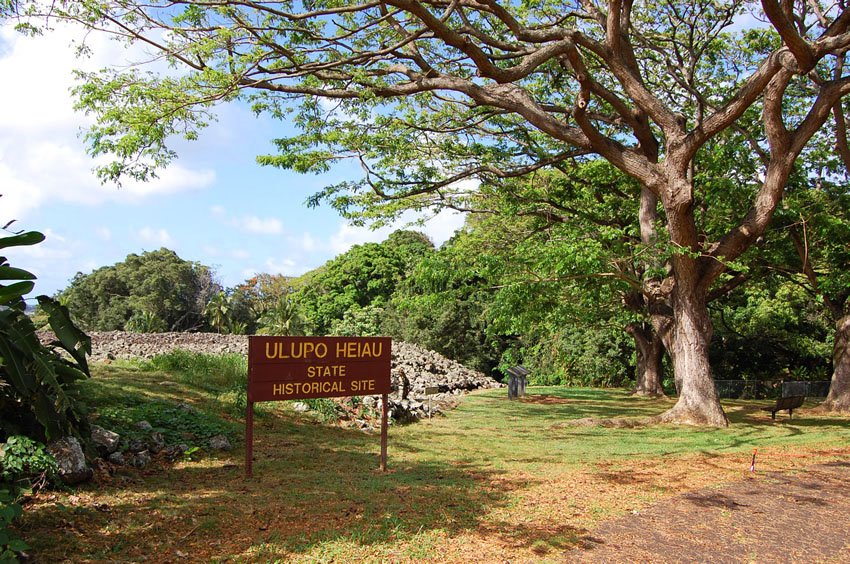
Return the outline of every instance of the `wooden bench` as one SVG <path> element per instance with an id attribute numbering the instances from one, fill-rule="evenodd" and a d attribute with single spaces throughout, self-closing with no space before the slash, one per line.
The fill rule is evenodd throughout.
<path id="1" fill-rule="evenodd" d="M 802 406 L 805 400 L 805 396 L 790 396 L 777 399 L 774 406 L 765 407 L 761 410 L 770 411 L 773 419 L 775 420 L 776 411 L 788 410 L 789 414 L 789 418 L 792 418 L 793 410 Z"/>

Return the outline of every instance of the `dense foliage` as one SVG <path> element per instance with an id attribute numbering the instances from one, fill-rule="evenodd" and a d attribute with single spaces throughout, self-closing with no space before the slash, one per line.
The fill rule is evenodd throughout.
<path id="1" fill-rule="evenodd" d="M 310 330 L 313 334 L 327 334 L 333 330 L 334 323 L 341 324 L 348 312 L 349 319 L 344 323 L 348 328 L 368 320 L 369 315 L 355 312 L 367 308 L 383 307 L 389 302 L 398 285 L 409 276 L 413 267 L 421 257 L 433 252 L 433 244 L 422 234 L 405 231 L 396 231 L 381 243 L 368 243 L 356 246 L 303 277 L 302 287 L 296 292 L 295 297 L 303 312 Z M 360 321 L 355 321 L 352 316 L 360 317 Z"/>
<path id="2" fill-rule="evenodd" d="M 60 296 L 60 300 L 69 308 L 76 322 L 88 330 L 160 330 L 181 331 L 206 328 L 208 322 L 205 313 L 208 302 L 222 290 L 214 278 L 211 269 L 201 264 L 184 260 L 171 250 L 163 248 L 159 250 L 128 255 L 125 260 L 114 265 L 102 267 L 89 274 L 78 273 Z"/>

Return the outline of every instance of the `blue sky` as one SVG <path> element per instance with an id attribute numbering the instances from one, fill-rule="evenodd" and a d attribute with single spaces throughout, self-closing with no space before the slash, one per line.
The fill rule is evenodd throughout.
<path id="1" fill-rule="evenodd" d="M 329 183 L 361 176 L 359 165 L 342 165 L 321 176 L 298 174 L 257 166 L 254 156 L 273 151 L 271 139 L 292 133 L 285 123 L 257 117 L 239 105 L 221 106 L 218 121 L 204 131 L 199 142 L 173 144 L 180 158 L 156 180 L 145 184 L 126 182 L 120 189 L 113 185 L 102 185 L 91 170 L 95 166 L 78 135 L 90 118 L 73 111 L 69 89 L 73 83 L 71 72 L 74 68 L 94 69 L 135 59 L 114 42 L 90 36 L 87 40 L 95 52 L 89 61 L 74 57 L 70 42 L 81 37 L 80 32 L 61 27 L 40 38 L 24 38 L 7 26 L 0 31 L 0 138 L 0 221 L 17 220 L 12 228 L 43 231 L 48 240 L 35 247 L 4 250 L 13 265 L 33 271 L 38 277 L 35 294 L 51 294 L 65 287 L 76 272 L 85 272 L 121 261 L 129 254 L 168 246 L 183 258 L 215 267 L 221 283 L 229 287 L 259 272 L 299 276 L 358 243 L 382 240 L 392 229 L 373 231 L 348 225 L 330 208 L 309 209 L 303 204 L 307 197 Z M 463 224 L 463 216 L 445 213 L 421 227 L 438 246 Z"/>

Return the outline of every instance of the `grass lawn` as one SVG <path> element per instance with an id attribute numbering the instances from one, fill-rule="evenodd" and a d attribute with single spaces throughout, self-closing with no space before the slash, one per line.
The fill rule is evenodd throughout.
<path id="1" fill-rule="evenodd" d="M 775 422 L 760 408 L 770 402 L 724 401 L 732 425 L 725 430 L 668 426 L 613 428 L 568 425 L 568 420 L 659 414 L 673 401 L 634 398 L 622 391 L 578 388 L 532 387 L 524 400 L 508 401 L 504 389 L 473 393 L 445 416 L 389 430 L 389 473 L 378 473 L 379 435 L 320 423 L 311 414 L 294 414 L 286 403 L 264 404 L 255 422 L 254 479 L 244 479 L 243 425 L 232 417 L 228 397 L 211 393 L 163 372 L 145 372 L 134 368 L 99 365 L 83 390 L 103 422 L 128 426 L 133 418 L 177 418 L 174 406 L 181 401 L 195 406 L 204 417 L 188 422 L 199 435 L 223 432 L 238 440 L 235 450 L 138 470 L 124 469 L 74 491 L 43 492 L 27 506 L 19 527 L 39 561 L 168 561 L 182 559 L 212 561 L 451 561 L 560 560 L 562 552 L 580 544 L 600 522 L 687 490 L 759 477 L 764 471 L 793 469 L 850 455 L 850 420 L 799 411 L 791 421 L 781 412 Z M 748 472 L 753 450 L 758 449 L 756 475 Z"/>

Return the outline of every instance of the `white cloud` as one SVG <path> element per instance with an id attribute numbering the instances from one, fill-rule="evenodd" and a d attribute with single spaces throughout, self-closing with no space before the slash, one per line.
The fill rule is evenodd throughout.
<path id="1" fill-rule="evenodd" d="M 404 229 L 420 231 L 426 234 L 436 246 L 440 246 L 455 234 L 457 230 L 464 226 L 466 214 L 452 210 L 444 210 L 437 214 L 429 217 L 421 214 L 407 213 L 391 225 L 375 230 L 365 227 L 358 227 L 345 222 L 341 223 L 337 231 L 330 238 L 328 245 L 331 251 L 337 254 L 344 253 L 355 245 L 371 242 L 380 242 L 384 240 L 394 231 Z M 422 225 L 418 225 L 418 221 L 423 221 Z"/>
<path id="2" fill-rule="evenodd" d="M 315 239 L 308 233 L 304 233 L 301 239 L 301 248 L 306 252 L 314 252 L 317 248 L 317 243 Z"/>
<path id="3" fill-rule="evenodd" d="M 131 198 L 124 198 L 114 195 L 112 199 L 127 199 L 136 200 L 151 196 L 169 194 L 205 188 L 213 184 L 216 178 L 215 172 L 211 170 L 189 170 L 179 165 L 173 164 L 166 169 L 158 172 L 158 178 L 147 182 L 125 181 L 120 189 L 115 190 L 116 194 L 122 192 Z"/>
<path id="4" fill-rule="evenodd" d="M 353 246 L 370 242 L 379 242 L 384 240 L 391 232 L 396 230 L 391 227 L 386 227 L 375 230 L 365 227 L 354 226 L 346 222 L 340 224 L 336 233 L 331 236 L 329 243 L 330 249 L 336 254 L 340 254 L 345 252 Z"/>
<path id="5" fill-rule="evenodd" d="M 9 255 L 13 254 L 18 256 L 27 261 L 41 264 L 51 260 L 63 259 L 67 259 L 73 256 L 71 245 L 67 239 L 50 229 L 43 230 L 46 239 L 41 243 L 35 245 L 27 246 L 15 247 L 13 251 L 9 250 Z"/>
<path id="6" fill-rule="evenodd" d="M 244 249 L 235 249 L 230 252 L 230 256 L 235 259 L 241 260 L 245 260 L 251 257 L 250 252 Z"/>
<path id="7" fill-rule="evenodd" d="M 307 253 L 312 253 L 320 249 L 321 245 L 309 232 L 303 232 L 300 237 L 294 236 L 288 238 L 288 244 L 292 247 Z"/>
<path id="8" fill-rule="evenodd" d="M 236 221 L 236 225 L 241 229 L 250 233 L 265 234 L 279 234 L 283 232 L 283 225 L 278 219 L 270 218 L 261 218 L 254 216 L 245 216 Z"/>
<path id="9" fill-rule="evenodd" d="M 91 271 L 93 267 L 87 269 L 79 265 L 80 255 L 85 252 L 84 247 L 80 242 L 70 240 L 66 237 L 47 228 L 44 232 L 46 238 L 43 242 L 33 246 L 13 247 L 4 250 L 13 266 L 29 271 L 37 277 L 35 289 L 31 296 L 54 293 L 58 289 L 67 286 L 69 274 L 78 271 Z"/>
<path id="10" fill-rule="evenodd" d="M 166 229 L 157 229 L 146 226 L 137 233 L 138 238 L 144 243 L 153 244 L 168 247 L 173 245 L 174 241 L 173 239 Z"/>
<path id="11" fill-rule="evenodd" d="M 258 272 L 263 272 L 271 274 L 281 274 L 285 276 L 300 276 L 313 267 L 309 266 L 290 257 L 278 258 L 274 257 L 270 257 L 265 260 L 264 268 L 252 270 L 250 275 L 252 276 Z"/>
<path id="12" fill-rule="evenodd" d="M 280 259 L 270 258 L 272 257 L 266 259 L 265 263 L 266 271 L 273 274 L 281 273 L 282 274 L 288 274 L 298 265 L 295 261 L 288 258 Z"/>
<path id="13" fill-rule="evenodd" d="M 228 225 L 245 232 L 257 234 L 270 235 L 282 234 L 284 231 L 283 223 L 277 218 L 263 218 L 252 215 L 247 215 L 240 217 L 228 217 L 226 208 L 220 205 L 215 205 L 210 208 L 210 212 L 212 216 Z"/>
<path id="14" fill-rule="evenodd" d="M 452 237 L 458 230 L 464 226 L 466 214 L 452 210 L 444 210 L 427 220 L 420 228 L 432 241 L 438 247 Z"/>
<path id="15" fill-rule="evenodd" d="M 72 69 L 84 67 L 91 69 L 126 62 L 127 52 L 117 43 L 99 34 L 91 34 L 87 39 L 97 56 L 87 59 L 78 59 L 69 45 L 72 40 L 82 37 L 81 31 L 61 26 L 40 37 L 30 38 L 13 31 L 9 25 L 0 26 L 0 41 L 6 48 L 0 56 L 0 76 L 5 77 L 6 88 L 0 88 L 0 107 L 6 110 L 0 120 L 0 191 L 3 195 L 3 217 L 22 219 L 31 211 L 49 202 L 97 205 L 110 201 L 138 201 L 142 199 L 207 187 L 216 180 L 212 170 L 191 170 L 175 164 L 160 173 L 160 178 L 148 183 L 126 181 L 121 189 L 101 185 L 92 172 L 94 165 L 106 163 L 106 159 L 92 160 L 86 153 L 83 143 L 78 137 L 78 131 L 91 123 L 91 118 L 74 111 L 70 91 L 74 83 Z"/>
<path id="16" fill-rule="evenodd" d="M 112 232 L 108 227 L 102 226 L 98 228 L 97 227 L 96 232 L 99 238 L 105 241 L 110 241 L 112 238 Z"/>

